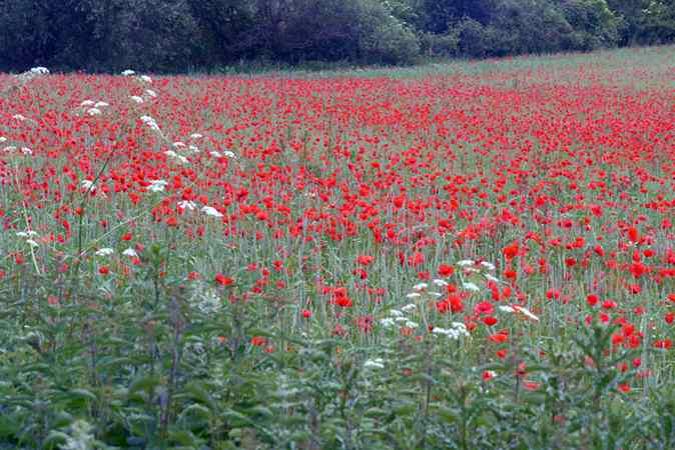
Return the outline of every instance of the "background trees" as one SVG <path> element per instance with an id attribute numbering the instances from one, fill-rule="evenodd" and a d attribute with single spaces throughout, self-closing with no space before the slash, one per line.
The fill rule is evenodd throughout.
<path id="1" fill-rule="evenodd" d="M 117 71 L 129 67 L 144 70 L 171 72 L 219 67 L 254 60 L 295 64 L 311 61 L 400 64 L 412 62 L 421 56 L 481 57 L 593 49 L 613 46 L 672 42 L 675 38 L 675 0 L 64 0 L 57 2 L 34 0 L 0 0 L 0 70 L 22 70 L 38 64 L 64 70 Z"/>

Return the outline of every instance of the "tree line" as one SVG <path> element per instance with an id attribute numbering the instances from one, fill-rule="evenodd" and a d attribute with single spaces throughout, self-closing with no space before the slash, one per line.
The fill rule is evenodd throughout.
<path id="1" fill-rule="evenodd" d="M 586 51 L 607 47 L 669 43 L 675 39 L 675 0 L 58 0 L 0 0 L 0 71 L 19 71 L 39 65 L 61 70 L 83 70 L 95 72 L 116 72 L 128 68 L 159 72 L 182 72 L 188 70 L 206 70 L 251 62 L 297 64 L 319 61 L 358 64 L 407 64 L 429 57 L 467 57 L 474 58 L 565 51 Z"/>

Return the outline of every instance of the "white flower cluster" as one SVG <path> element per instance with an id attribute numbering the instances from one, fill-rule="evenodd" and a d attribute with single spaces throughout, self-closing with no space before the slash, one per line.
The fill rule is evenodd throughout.
<path id="1" fill-rule="evenodd" d="M 236 159 L 236 154 L 233 152 L 229 150 L 225 150 L 221 152 L 223 153 L 216 151 L 211 151 L 210 153 L 214 158 L 219 159 L 223 157 L 226 157 L 230 159 Z"/>
<path id="2" fill-rule="evenodd" d="M 204 283 L 199 282 L 195 285 L 195 289 L 189 300 L 190 304 L 203 314 L 215 314 L 222 310 L 222 300 L 218 294 L 217 290 L 216 290 Z"/>
<path id="3" fill-rule="evenodd" d="M 31 248 L 39 247 L 39 244 L 34 240 L 38 235 L 38 233 L 32 230 L 28 230 L 26 231 L 21 231 L 16 233 L 16 236 L 25 239 L 25 241 Z"/>
<path id="4" fill-rule="evenodd" d="M 508 313 L 518 313 L 534 321 L 540 321 L 539 317 L 534 314 L 526 308 L 522 307 L 518 305 L 510 305 L 512 306 L 504 305 L 500 305 L 498 308 L 500 311 Z"/>
<path id="5" fill-rule="evenodd" d="M 495 265 L 486 261 L 480 261 L 480 262 L 469 259 L 459 260 L 456 264 L 462 269 L 464 274 L 469 276 L 476 275 L 480 276 L 486 280 L 498 283 L 502 282 L 498 278 L 488 272 L 495 271 Z M 481 288 L 479 285 L 471 281 L 462 281 L 462 285 L 463 289 L 474 292 L 480 292 Z"/>
<path id="6" fill-rule="evenodd" d="M 140 117 L 140 120 L 147 126 L 152 130 L 157 132 L 161 132 L 160 128 L 155 119 L 150 116 L 146 115 Z"/>
<path id="7" fill-rule="evenodd" d="M 177 153 L 176 151 L 172 150 L 168 150 L 163 153 L 177 162 L 184 165 L 188 165 L 189 164 L 189 160 L 184 156 Z"/>
<path id="8" fill-rule="evenodd" d="M 168 184 L 169 183 L 165 180 L 150 180 L 151 185 L 147 187 L 147 190 L 153 192 L 163 192 Z"/>
<path id="9" fill-rule="evenodd" d="M 418 328 L 419 324 L 406 317 L 404 313 L 410 313 L 416 310 L 417 306 L 413 304 L 408 304 L 401 308 L 401 310 L 393 309 L 389 311 L 389 317 L 384 318 L 379 321 L 381 325 L 386 328 L 390 328 L 398 326 L 402 326 L 413 329 Z"/>
<path id="10" fill-rule="evenodd" d="M 470 335 L 467 329 L 465 324 L 460 322 L 452 322 L 450 328 L 433 327 L 432 332 L 435 335 L 445 336 L 451 339 L 456 340 L 462 337 L 469 337 Z"/>
<path id="11" fill-rule="evenodd" d="M 110 106 L 109 103 L 102 101 L 85 100 L 81 102 L 80 107 L 87 115 L 92 116 L 97 116 L 102 114 L 102 109 L 106 107 Z"/>
<path id="12" fill-rule="evenodd" d="M 46 75 L 50 74 L 50 70 L 45 67 L 37 66 L 39 67 L 34 67 L 30 69 L 30 71 L 32 74 L 39 75 Z"/>
<path id="13" fill-rule="evenodd" d="M 438 298 L 442 297 L 442 294 L 438 292 L 428 290 L 429 286 L 427 283 L 422 282 L 413 286 L 413 292 L 407 294 L 406 297 L 409 299 L 415 299 L 420 298 L 424 295 L 432 297 Z M 433 281 L 434 285 L 440 287 L 444 287 L 448 284 L 443 280 L 437 279 Z"/>
<path id="14" fill-rule="evenodd" d="M 384 369 L 384 360 L 381 358 L 373 358 L 375 359 L 370 359 L 365 361 L 363 365 L 364 369 Z"/>
<path id="15" fill-rule="evenodd" d="M 95 252 L 96 257 L 97 256 L 102 257 L 107 257 L 113 255 L 115 252 L 116 251 L 112 248 L 102 248 Z"/>

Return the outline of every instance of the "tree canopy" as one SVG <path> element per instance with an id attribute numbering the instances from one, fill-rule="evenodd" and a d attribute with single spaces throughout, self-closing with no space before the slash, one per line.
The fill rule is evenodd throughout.
<path id="1" fill-rule="evenodd" d="M 19 71 L 39 64 L 57 69 L 113 72 L 129 68 L 161 72 L 180 72 L 190 69 L 210 69 L 249 61 L 276 62 L 292 64 L 314 61 L 347 62 L 361 64 L 406 64 L 425 56 L 468 57 L 475 58 L 533 53 L 546 53 L 562 51 L 585 51 L 603 47 L 666 43 L 675 40 L 675 0 L 64 0 L 57 2 L 34 0 L 0 0 L 0 71 Z"/>

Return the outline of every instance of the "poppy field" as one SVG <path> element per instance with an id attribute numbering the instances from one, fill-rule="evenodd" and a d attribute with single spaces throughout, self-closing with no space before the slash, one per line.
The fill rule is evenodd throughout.
<path id="1" fill-rule="evenodd" d="M 411 69 L 366 70 L 314 75 L 286 73 L 250 77 L 54 74 L 40 67 L 20 75 L 0 74 L 0 448 L 369 449 L 482 449 L 499 448 L 670 449 L 675 443 L 675 46 L 574 55 L 451 63 Z"/>

